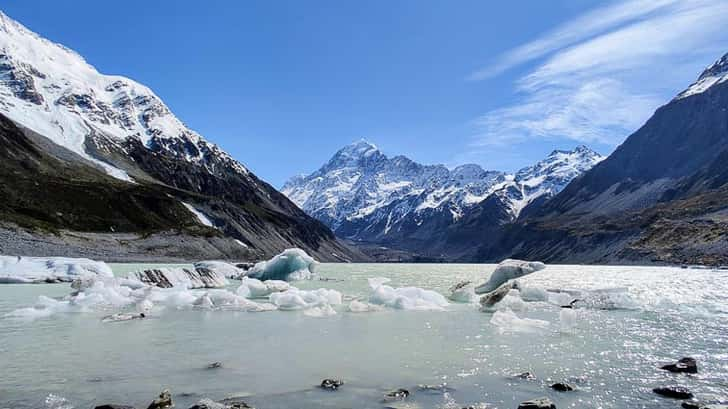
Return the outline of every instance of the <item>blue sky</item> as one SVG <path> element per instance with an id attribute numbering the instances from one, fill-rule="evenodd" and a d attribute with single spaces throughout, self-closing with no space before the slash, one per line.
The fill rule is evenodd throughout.
<path id="1" fill-rule="evenodd" d="M 123 2 L 10 0 L 3 3 L 3 11 L 43 36 L 76 50 L 103 73 L 128 76 L 151 87 L 185 123 L 219 145 L 273 185 L 279 186 L 291 175 L 314 171 L 341 146 L 364 137 L 389 154 L 404 154 L 423 163 L 443 163 L 450 166 L 471 162 L 489 169 L 514 170 L 542 158 L 553 149 L 567 149 L 583 143 L 607 154 L 647 119 L 654 110 L 692 82 L 703 68 L 728 50 L 728 0 L 628 0 L 606 1 L 572 0 L 492 2 L 484 1 L 206 1 L 128 1 Z"/>

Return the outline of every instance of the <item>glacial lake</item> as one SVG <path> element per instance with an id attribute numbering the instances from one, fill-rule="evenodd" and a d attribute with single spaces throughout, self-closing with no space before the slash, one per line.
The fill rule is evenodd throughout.
<path id="1" fill-rule="evenodd" d="M 347 307 L 352 299 L 366 300 L 371 292 L 367 278 L 388 277 L 392 287 L 414 286 L 448 295 L 448 288 L 462 280 L 485 281 L 495 265 L 379 264 L 322 264 L 318 270 L 319 279 L 292 283 L 300 289 L 328 288 L 340 291 L 345 299 L 332 316 L 312 317 L 301 311 L 248 312 L 197 308 L 155 308 L 148 319 L 122 322 L 102 322 L 102 318 L 116 310 L 93 309 L 26 318 L 12 312 L 35 305 L 40 295 L 60 299 L 72 292 L 68 284 L 0 285 L 0 408 L 84 409 L 107 403 L 128 404 L 144 409 L 164 388 L 170 389 L 177 408 L 186 409 L 203 398 L 241 397 L 256 408 L 459 408 L 471 405 L 486 408 L 515 408 L 523 401 L 547 395 L 559 408 L 678 408 L 681 402 L 654 395 L 652 387 L 681 384 L 689 388 L 702 402 L 728 401 L 728 271 L 656 267 L 550 266 L 518 281 L 522 287 L 536 291 L 551 290 L 549 300 L 526 302 L 514 299 L 497 312 L 482 313 L 475 304 L 451 303 L 440 311 L 418 311 L 387 308 L 369 312 L 350 312 Z M 698 359 L 698 375 L 673 374 L 658 368 L 687 355 Z M 557 300 L 577 291 L 590 291 L 591 301 L 566 313 Z M 412 394 L 402 402 L 382 403 L 383 393 L 398 388 L 408 389 Z M 346 383 L 337 391 L 325 391 L 315 387 L 325 378 L 340 378 Z M 548 387 L 554 382 L 566 382 L 576 387 L 574 392 L 555 392 Z M 116 275 L 124 275 L 142 265 L 111 265 Z M 418 390 L 418 384 L 447 385 L 447 392 Z M 536 375 L 535 381 L 512 377 L 527 370 Z M 211 362 L 222 362 L 220 369 L 206 369 Z M 240 282 L 231 281 L 231 292 Z"/>

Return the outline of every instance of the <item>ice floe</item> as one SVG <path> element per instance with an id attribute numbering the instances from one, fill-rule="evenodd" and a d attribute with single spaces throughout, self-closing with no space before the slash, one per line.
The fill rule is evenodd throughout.
<path id="1" fill-rule="evenodd" d="M 261 281 L 257 279 L 247 277 L 243 277 L 241 283 L 236 292 L 239 295 L 248 298 L 265 298 L 269 296 L 273 293 L 286 291 L 291 287 L 289 283 L 281 280 L 273 280 Z"/>
<path id="2" fill-rule="evenodd" d="M 35 283 L 58 282 L 70 282 L 76 278 L 97 276 L 110 277 L 114 275 L 106 263 L 83 258 L 43 257 L 0 256 L 0 283 Z"/>
<path id="3" fill-rule="evenodd" d="M 246 272 L 242 269 L 232 264 L 223 261 L 211 260 L 206 261 L 201 261 L 194 263 L 195 270 L 208 270 L 216 273 L 217 274 L 230 279 L 240 279 Z"/>
<path id="4" fill-rule="evenodd" d="M 248 277 L 264 280 L 277 280 L 290 281 L 306 279 L 310 279 L 315 272 L 316 267 L 319 263 L 310 256 L 303 250 L 296 248 L 291 248 L 284 251 L 269 260 L 256 263 L 248 272 Z"/>
<path id="5" fill-rule="evenodd" d="M 322 288 L 315 290 L 301 290 L 295 287 L 292 287 L 286 291 L 273 293 L 269 297 L 269 302 L 283 310 L 303 310 L 316 307 L 324 307 L 328 305 L 338 305 L 342 304 L 342 294 L 335 290 Z"/>
<path id="6" fill-rule="evenodd" d="M 475 293 L 480 294 L 484 294 L 493 291 L 507 281 L 521 277 L 546 268 L 545 264 L 540 262 L 533 262 L 511 259 L 506 259 L 499 264 L 491 275 L 487 282 L 475 288 Z"/>
<path id="7" fill-rule="evenodd" d="M 503 309 L 495 312 L 491 318 L 490 323 L 498 328 L 500 332 L 525 332 L 527 333 L 540 332 L 549 328 L 550 326 L 550 322 L 543 320 L 518 317 L 511 309 Z"/>
<path id="8" fill-rule="evenodd" d="M 480 297 L 475 293 L 475 284 L 470 281 L 462 281 L 453 286 L 449 289 L 450 293 L 449 297 L 448 297 L 451 301 L 463 303 L 477 303 Z"/>
<path id="9" fill-rule="evenodd" d="M 369 284 L 373 291 L 369 298 L 370 304 L 382 305 L 390 308 L 406 310 L 442 310 L 449 304 L 445 297 L 437 292 L 416 287 L 406 287 L 394 288 L 383 283 L 390 282 L 385 278 L 369 278 Z"/>

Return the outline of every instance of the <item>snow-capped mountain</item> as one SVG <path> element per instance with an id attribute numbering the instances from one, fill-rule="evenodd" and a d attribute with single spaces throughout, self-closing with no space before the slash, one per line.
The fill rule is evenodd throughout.
<path id="1" fill-rule="evenodd" d="M 708 89 L 715 85 L 720 84 L 728 80 L 728 54 L 726 54 L 705 69 L 695 82 L 689 86 L 686 90 L 680 93 L 675 99 L 679 99 L 704 92 Z"/>
<path id="2" fill-rule="evenodd" d="M 0 112 L 17 123 L 50 139 L 55 143 L 98 165 L 110 175 L 123 180 L 131 181 L 126 171 L 112 165 L 109 160 L 90 153 L 89 145 L 100 140 L 105 140 L 120 147 L 131 140 L 139 141 L 142 145 L 155 150 L 165 150 L 187 161 L 201 164 L 214 173 L 212 156 L 242 174 L 247 172 L 245 168 L 216 146 L 204 140 L 200 135 L 186 127 L 149 88 L 125 77 L 101 74 L 74 51 L 41 37 L 0 12 Z"/>
<path id="3" fill-rule="evenodd" d="M 259 258 L 275 254 L 288 247 L 302 247 L 318 258 L 338 260 L 351 258 L 351 249 L 337 241 L 329 229 L 300 210 L 284 196 L 257 177 L 215 144 L 209 142 L 178 119 L 155 93 L 147 87 L 126 77 L 101 74 L 74 51 L 43 38 L 0 11 L 0 137 L 13 145 L 16 151 L 0 151 L 0 168 L 5 198 L 0 214 L 0 227 L 8 221 L 61 229 L 82 229 L 144 233 L 145 237 L 154 232 L 171 231 L 185 235 L 203 233 L 192 241 L 202 256 L 215 257 Z M 176 251 L 186 257 L 192 257 L 191 250 L 171 250 L 185 241 L 165 237 L 152 244 L 155 253 Z M 49 189 L 45 198 L 31 201 L 51 180 L 57 186 L 68 186 L 57 191 Z M 224 237 L 230 245 L 210 244 L 214 237 Z M 87 197 L 70 197 L 74 189 L 81 191 Z M 63 213 L 53 208 L 67 208 Z M 83 223 L 84 218 L 95 222 Z"/>
<path id="4" fill-rule="evenodd" d="M 431 234 L 434 225 L 445 228 L 455 225 L 472 209 L 489 198 L 496 199 L 508 221 L 516 219 L 522 210 L 536 199 L 550 197 L 562 190 L 570 181 L 604 158 L 583 145 L 571 151 L 554 151 L 545 159 L 513 174 L 497 171 L 487 171 L 475 164 L 462 165 L 451 170 L 442 165 L 422 165 L 403 156 L 387 157 L 372 144 L 362 140 L 342 148 L 321 168 L 310 175 L 294 177 L 284 185 L 282 192 L 308 213 L 327 224 L 342 237 L 373 242 L 397 242 Z"/>

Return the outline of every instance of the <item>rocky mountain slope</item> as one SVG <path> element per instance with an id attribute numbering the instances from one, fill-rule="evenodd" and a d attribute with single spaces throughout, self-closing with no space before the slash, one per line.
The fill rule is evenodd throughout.
<path id="1" fill-rule="evenodd" d="M 337 239 L 327 227 L 308 216 L 286 198 L 218 147 L 184 125 L 150 89 L 128 78 L 101 74 L 73 51 L 40 37 L 0 12 L 0 136 L 3 148 L 0 152 L 0 167 L 4 200 L 0 204 L 0 220 L 5 236 L 18 239 L 0 244 L 0 253 L 34 254 L 58 251 L 64 247 L 57 238 L 76 232 L 89 232 L 88 238 L 105 243 L 109 250 L 101 255 L 123 258 L 127 252 L 150 257 L 255 259 L 272 255 L 287 247 L 300 247 L 322 260 L 347 260 L 363 256 Z M 75 242 L 64 251 L 78 255 L 99 250 L 93 243 L 79 244 Z M 120 240 L 113 235 L 126 235 Z"/>
<path id="2" fill-rule="evenodd" d="M 728 264 L 728 53 L 708 67 L 691 86 L 667 104 L 658 109 L 645 125 L 634 133 L 608 158 L 576 180 L 541 208 L 481 247 L 478 258 L 482 260 L 497 260 L 505 255 L 554 261 L 602 263 L 671 263 Z"/>
<path id="3" fill-rule="evenodd" d="M 329 225 L 339 236 L 356 241 L 385 244 L 393 247 L 417 252 L 430 257 L 445 258 L 459 257 L 474 247 L 469 242 L 482 227 L 477 219 L 487 220 L 495 227 L 515 220 L 525 208 L 536 201 L 544 200 L 558 193 L 573 179 L 603 159 L 600 155 L 582 145 L 571 151 L 554 151 L 545 159 L 514 174 L 496 171 L 487 171 L 474 164 L 463 165 L 450 170 L 442 165 L 422 165 L 402 156 L 388 157 L 367 141 L 360 141 L 343 148 L 318 170 L 310 175 L 293 178 L 283 186 L 282 191 L 309 214 Z"/>

